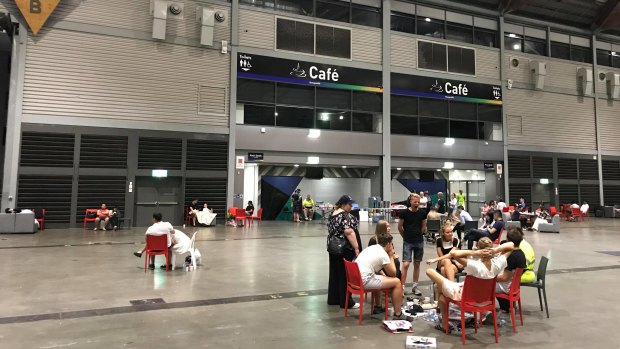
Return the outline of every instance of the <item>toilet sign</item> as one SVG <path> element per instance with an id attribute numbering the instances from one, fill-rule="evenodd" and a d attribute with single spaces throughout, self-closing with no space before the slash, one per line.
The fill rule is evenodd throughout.
<path id="1" fill-rule="evenodd" d="M 60 0 L 15 0 L 16 5 L 20 10 L 23 16 L 31 30 L 36 35 L 45 23 L 57 6 Z"/>

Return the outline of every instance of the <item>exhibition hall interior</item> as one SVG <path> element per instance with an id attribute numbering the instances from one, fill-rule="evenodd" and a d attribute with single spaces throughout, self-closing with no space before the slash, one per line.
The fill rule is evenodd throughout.
<path id="1" fill-rule="evenodd" d="M 0 124 L 1 128 L 0 266 L 0 348 L 464 348 L 619 348 L 617 287 L 620 271 L 620 0 L 0 0 Z"/>

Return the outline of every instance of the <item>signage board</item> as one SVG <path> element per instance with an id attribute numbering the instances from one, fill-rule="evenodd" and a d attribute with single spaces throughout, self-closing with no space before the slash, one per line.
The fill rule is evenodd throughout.
<path id="1" fill-rule="evenodd" d="M 420 97 L 446 99 L 459 101 L 476 103 L 502 105 L 502 93 L 501 86 L 469 82 L 452 79 L 443 79 L 430 77 L 406 75 L 407 74 L 391 73 L 392 86 L 392 93 Z"/>
<path id="2" fill-rule="evenodd" d="M 264 153 L 248 153 L 248 162 L 260 162 L 264 160 Z"/>
<path id="3" fill-rule="evenodd" d="M 373 92 L 382 92 L 382 75 L 381 71 L 368 70 L 296 60 L 291 60 L 245 53 L 239 53 L 237 59 L 237 77 L 288 83 L 353 90 Z"/>
<path id="4" fill-rule="evenodd" d="M 484 170 L 493 170 L 495 167 L 493 163 L 491 162 L 484 162 Z"/>
<path id="5" fill-rule="evenodd" d="M 60 0 L 15 0 L 16 4 L 32 32 L 36 35 L 60 2 Z"/>
<path id="6" fill-rule="evenodd" d="M 244 169 L 245 165 L 245 160 L 243 156 L 236 156 L 236 169 Z"/>

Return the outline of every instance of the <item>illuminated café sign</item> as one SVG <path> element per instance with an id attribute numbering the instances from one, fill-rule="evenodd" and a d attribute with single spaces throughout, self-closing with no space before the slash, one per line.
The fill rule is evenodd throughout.
<path id="1" fill-rule="evenodd" d="M 60 0 L 15 0 L 16 4 L 33 33 L 36 35 L 60 2 Z"/>
<path id="2" fill-rule="evenodd" d="M 477 103 L 502 105 L 502 93 L 501 86 L 448 79 L 442 79 L 430 77 L 416 76 L 394 73 L 391 75 L 392 81 L 392 94 L 399 94 L 430 98 L 449 99 L 459 101 Z"/>
<path id="3" fill-rule="evenodd" d="M 246 78 L 316 86 L 373 92 L 382 92 L 382 75 L 380 71 L 369 70 L 301 61 L 270 57 L 244 53 L 239 53 L 237 61 L 237 74 L 239 78 Z"/>

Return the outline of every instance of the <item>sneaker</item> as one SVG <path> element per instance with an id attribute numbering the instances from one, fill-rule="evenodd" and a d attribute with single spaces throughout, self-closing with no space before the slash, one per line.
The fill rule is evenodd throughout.
<path id="1" fill-rule="evenodd" d="M 422 292 L 419 290 L 417 286 L 414 286 L 412 289 L 411 293 L 415 295 L 416 296 L 422 296 Z"/>
<path id="2" fill-rule="evenodd" d="M 358 303 L 357 303 L 352 306 L 347 309 L 358 309 L 360 308 L 360 304 Z"/>
<path id="3" fill-rule="evenodd" d="M 402 312 L 398 315 L 394 314 L 392 318 L 394 320 L 408 320 L 407 316 L 401 311 Z"/>
<path id="4" fill-rule="evenodd" d="M 379 306 L 375 306 L 373 310 L 372 311 L 373 316 L 375 314 L 381 314 L 385 312 L 385 309 L 383 307 Z"/>
<path id="5" fill-rule="evenodd" d="M 118 226 L 114 226 L 113 229 L 114 231 L 118 230 Z"/>
<path id="6" fill-rule="evenodd" d="M 142 254 L 141 252 L 135 252 L 133 253 L 136 257 L 141 258 Z"/>

